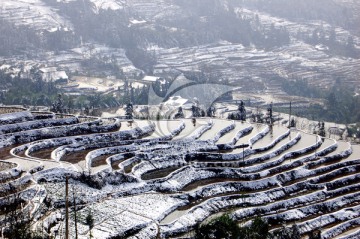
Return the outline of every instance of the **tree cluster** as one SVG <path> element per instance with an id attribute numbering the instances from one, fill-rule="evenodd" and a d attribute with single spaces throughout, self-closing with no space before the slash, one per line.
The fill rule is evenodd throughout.
<path id="1" fill-rule="evenodd" d="M 313 86 L 309 85 L 307 81 L 302 80 L 290 81 L 284 81 L 282 87 L 284 91 L 290 95 L 294 95 L 321 99 L 325 102 L 323 106 L 316 104 L 311 105 L 310 107 L 303 112 L 295 111 L 295 114 L 318 120 L 328 121 L 347 124 L 352 123 L 360 122 L 360 113 L 358 110 L 360 103 L 360 96 L 355 94 L 353 90 L 341 83 L 341 79 L 338 79 L 332 88 L 328 90 L 320 90 Z"/>
<path id="2" fill-rule="evenodd" d="M 216 238 L 233 239 L 265 239 L 269 238 L 274 239 L 300 239 L 301 235 L 298 226 L 294 225 L 290 228 L 286 227 L 282 227 L 270 233 L 269 230 L 269 226 L 268 222 L 261 218 L 257 217 L 247 226 L 239 227 L 236 221 L 227 214 L 225 214 L 212 220 L 209 222 L 201 225 L 196 226 L 195 231 L 195 239 L 212 239 Z"/>
<path id="3" fill-rule="evenodd" d="M 246 117 L 246 112 L 245 105 L 243 101 L 242 100 L 238 106 L 238 108 L 237 112 L 229 114 L 228 117 L 228 119 L 237 120 L 245 121 L 247 116 Z"/>
<path id="4" fill-rule="evenodd" d="M 205 111 L 202 109 L 197 105 L 193 104 L 191 108 L 192 113 L 192 117 L 196 118 L 199 117 L 205 117 Z"/>
<path id="5" fill-rule="evenodd" d="M 300 31 L 297 33 L 297 37 L 302 40 L 309 44 L 314 45 L 322 45 L 328 48 L 324 50 L 329 53 L 329 54 L 355 58 L 360 58 L 360 51 L 355 47 L 354 38 L 350 35 L 345 43 L 337 40 L 337 38 L 335 30 L 333 28 L 330 32 L 326 32 L 322 27 L 317 27 L 319 28 L 314 29 L 312 33 L 310 34 Z"/>
<path id="6" fill-rule="evenodd" d="M 37 49 L 57 51 L 62 50 L 68 49 L 74 47 L 78 43 L 76 38 L 73 32 L 60 29 L 56 31 L 52 32 L 45 31 L 41 33 L 41 34 L 28 26 L 21 26 L 11 23 L 4 19 L 0 19 L 0 55 L 7 56 L 11 56 L 13 55 L 33 52 L 35 55 Z"/>
<path id="7" fill-rule="evenodd" d="M 37 77 L 32 79 L 28 78 L 23 78 L 19 76 L 12 76 L 1 71 L 0 72 L 0 81 L 1 87 L 0 98 L 0 102 L 4 104 L 12 105 L 44 105 L 49 106 L 55 97 L 57 96 L 58 90 L 53 82 L 46 82 L 41 79 Z"/>
<path id="8" fill-rule="evenodd" d="M 2 208 L 0 208 L 2 213 L 4 213 L 4 217 L 1 223 L 4 228 L 3 234 L 5 238 L 28 239 L 42 239 L 47 237 L 41 234 L 36 231 L 32 231 L 31 228 L 32 219 L 30 216 L 30 212 L 23 208 L 23 204 L 25 204 L 24 200 L 20 198 L 20 195 L 15 193 L 11 195 L 8 199 L 7 205 Z"/>

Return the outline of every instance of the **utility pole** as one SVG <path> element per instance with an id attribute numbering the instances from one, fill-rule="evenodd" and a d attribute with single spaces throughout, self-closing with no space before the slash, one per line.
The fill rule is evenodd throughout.
<path id="1" fill-rule="evenodd" d="M 244 156 L 245 158 L 244 153 L 244 146 L 242 149 L 243 163 L 244 161 Z"/>
<path id="2" fill-rule="evenodd" d="M 75 239 L 79 238 L 78 237 L 77 224 L 77 213 L 76 206 L 75 191 L 73 186 L 72 190 L 73 188 L 72 192 L 73 190 L 73 196 L 74 212 L 75 228 Z"/>
<path id="3" fill-rule="evenodd" d="M 291 121 L 292 107 L 292 102 L 290 101 L 289 115 L 289 127 L 290 129 Z"/>
<path id="4" fill-rule="evenodd" d="M 243 163 L 245 158 L 244 149 L 250 146 L 250 150 L 251 148 L 252 147 L 248 144 L 243 144 L 241 145 L 240 145 L 236 148 L 242 148 L 242 155 Z"/>
<path id="5" fill-rule="evenodd" d="M 65 225 L 66 223 L 65 228 L 65 239 L 69 239 L 69 218 L 68 205 L 69 207 L 68 202 L 68 176 L 66 176 L 66 187 L 65 206 L 66 210 Z"/>

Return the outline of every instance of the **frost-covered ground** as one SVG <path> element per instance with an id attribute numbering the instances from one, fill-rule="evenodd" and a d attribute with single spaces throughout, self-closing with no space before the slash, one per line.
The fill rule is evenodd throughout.
<path id="1" fill-rule="evenodd" d="M 0 116 L 2 133 L 0 140 L 11 144 L 0 151 L 2 158 L 10 158 L 1 161 L 0 205 L 6 206 L 12 196 L 17 195 L 26 202 L 23 209 L 29 211 L 35 223 L 33 227 L 43 228 L 58 239 L 64 234 L 65 222 L 65 178 L 69 177 L 70 203 L 70 235 L 75 238 L 74 200 L 76 204 L 78 238 L 89 238 L 90 232 L 85 218 L 89 213 L 94 217 L 94 226 L 90 233 L 96 238 L 119 236 L 126 238 L 161 238 L 177 237 L 192 230 L 198 223 L 220 213 L 228 212 L 240 223 L 247 223 L 252 216 L 261 215 L 274 225 L 292 225 L 296 220 L 302 234 L 322 228 L 324 238 L 351 238 L 357 234 L 359 210 L 360 169 L 359 146 L 340 141 L 325 139 L 294 129 L 288 130 L 280 125 L 270 126 L 207 118 L 197 120 L 194 126 L 190 119 L 154 122 L 146 121 L 135 121 L 131 127 L 128 123 L 95 118 L 89 119 L 85 128 L 76 118 L 58 119 L 50 114 L 47 119 L 37 120 L 32 112 L 22 112 Z M 22 132 L 5 133 L 14 129 L 16 124 L 22 127 Z M 18 144 L 6 138 L 14 134 L 18 135 Z M 24 135 L 36 135 L 33 140 Z M 106 121 L 106 125 L 99 125 L 99 121 Z M 31 124 L 41 129 L 30 129 Z M 245 144 L 249 145 L 245 149 L 240 148 Z"/>
<path id="2" fill-rule="evenodd" d="M 29 77 L 31 68 L 47 66 L 48 67 L 54 67 L 58 70 L 65 69 L 67 73 L 76 73 L 82 75 L 91 70 L 83 66 L 84 61 L 87 61 L 93 58 L 101 59 L 104 64 L 115 64 L 110 61 L 116 61 L 115 66 L 126 75 L 132 76 L 140 74 L 142 71 L 133 66 L 133 63 L 129 60 L 125 54 L 125 50 L 120 48 L 113 48 L 97 44 L 84 44 L 84 45 L 64 51 L 58 52 L 54 52 L 50 51 L 38 53 L 37 57 L 30 59 L 21 55 L 16 55 L 9 57 L 0 56 L 0 59 L 4 62 L 0 63 L 0 69 L 11 74 L 17 75 L 22 70 L 22 77 Z M 81 76 L 78 82 L 75 76 L 73 80 L 68 86 L 67 85 L 65 90 L 82 90 L 82 92 L 94 90 L 94 86 L 91 86 L 91 81 L 86 84 L 81 82 Z M 100 87 L 99 91 L 104 91 L 103 88 L 107 89 L 116 88 L 120 82 L 116 81 L 116 77 L 114 75 L 108 79 L 102 79 L 103 82 Z M 114 81 L 112 86 L 105 84 L 110 80 Z M 105 73 L 101 75 L 109 75 Z M 78 89 L 80 88 L 86 88 L 84 89 Z"/>
<path id="3" fill-rule="evenodd" d="M 38 30 L 56 31 L 60 29 L 67 31 L 71 31 L 73 28 L 72 23 L 64 17 L 59 15 L 57 12 L 57 10 L 51 7 L 41 0 L 2 0 L 0 3 L 0 18 L 4 18 L 16 25 L 22 25 L 29 26 Z"/>
<path id="4" fill-rule="evenodd" d="M 159 47 L 157 43 L 149 41 L 145 47 L 148 53 L 156 57 L 157 62 L 153 74 L 161 76 L 168 74 L 176 75 L 180 72 L 202 70 L 211 75 L 219 76 L 223 79 L 227 79 L 242 87 L 244 91 L 261 94 L 265 91 L 270 94 L 284 94 L 279 87 L 279 82 L 268 80 L 276 76 L 290 80 L 297 79 L 306 79 L 312 84 L 325 88 L 333 85 L 335 81 L 334 76 L 339 76 L 343 82 L 359 90 L 360 86 L 357 78 L 359 74 L 360 64 L 359 59 L 328 53 L 326 46 L 305 44 L 297 35 L 299 30 L 308 35 L 320 27 L 324 30 L 324 34 L 328 36 L 333 29 L 336 34 L 336 40 L 344 46 L 350 35 L 353 39 L 355 48 L 360 48 L 360 38 L 355 33 L 324 21 L 309 21 L 303 20 L 293 21 L 253 9 L 243 7 L 234 9 L 238 16 L 254 20 L 257 16 L 262 28 L 267 31 L 273 26 L 277 28 L 286 27 L 290 34 L 291 40 L 290 44 L 265 50 L 255 48 L 252 44 L 248 47 L 238 44 L 222 41 L 190 47 Z M 65 70 L 68 75 L 76 73 L 83 75 L 106 76 L 116 78 L 115 73 L 100 69 L 93 71 L 85 66 L 89 60 L 96 60 L 104 64 L 114 64 L 129 78 L 140 75 L 142 70 L 136 68 L 134 64 L 125 56 L 125 49 L 119 48 L 112 48 L 92 40 L 88 42 L 79 34 L 79 44 L 74 48 L 53 51 L 41 49 L 40 51 L 34 50 L 29 53 L 12 56 L 0 57 L 0 68 L 16 75 L 21 71 L 24 77 L 29 76 L 31 67 L 56 67 L 60 70 Z M 144 0 L 88 0 L 90 10 L 96 13 L 108 11 L 117 14 L 132 13 L 128 20 L 128 27 L 140 28 L 150 32 L 157 28 L 170 28 L 173 32 L 185 30 L 179 27 L 167 27 L 167 22 L 177 18 L 186 17 L 188 13 L 182 5 L 163 0 L 148 1 Z M 38 34 L 44 31 L 73 31 L 77 35 L 77 30 L 63 11 L 57 9 L 78 0 L 60 0 L 55 3 L 49 3 L 43 0 L 5 0 L 0 2 L 0 17 L 18 25 L 28 26 Z M 359 4 L 355 1 L 339 1 L 339 3 L 355 9 Z M 88 85 L 77 82 L 79 86 L 74 89 L 84 92 L 90 89 Z M 103 88 L 113 88 L 106 86 L 106 80 Z"/>
<path id="5" fill-rule="evenodd" d="M 284 18 L 276 17 L 272 16 L 272 15 L 265 12 L 258 11 L 245 8 L 237 8 L 235 11 L 239 14 L 248 17 L 255 18 L 257 14 L 259 19 L 259 23 L 261 23 L 265 28 L 270 29 L 272 24 L 275 27 L 285 27 L 289 31 L 290 35 L 293 39 L 296 38 L 299 31 L 300 30 L 308 32 L 309 36 L 315 30 L 319 28 L 320 26 L 324 29 L 325 33 L 329 33 L 332 29 L 336 32 L 337 39 L 340 42 L 345 42 L 349 39 L 347 38 L 352 35 L 350 32 L 340 27 L 335 27 L 323 21 L 311 21 L 295 22 Z M 359 46 L 360 42 L 360 38 L 355 36 L 354 40 Z"/>
<path id="6" fill-rule="evenodd" d="M 331 57 L 325 52 L 303 42 L 295 42 L 287 46 L 269 51 L 259 50 L 251 47 L 247 48 L 241 45 L 237 45 L 227 42 L 220 42 L 216 44 L 187 48 L 157 49 L 159 69 L 166 71 L 174 68 L 183 71 L 190 71 L 195 69 L 202 70 L 198 67 L 203 67 L 207 66 L 212 72 L 217 73 L 233 82 L 246 84 L 249 77 L 254 81 L 259 82 L 268 83 L 268 88 L 271 88 L 271 84 L 263 77 L 269 74 L 269 68 L 274 73 L 279 75 L 285 78 L 292 79 L 296 78 L 309 80 L 313 84 L 323 87 L 330 86 L 334 83 L 326 76 L 329 74 L 343 74 L 349 79 L 355 79 L 359 72 L 360 61 L 357 59 L 348 59 L 341 57 Z M 278 89 L 276 93 L 281 93 Z"/>

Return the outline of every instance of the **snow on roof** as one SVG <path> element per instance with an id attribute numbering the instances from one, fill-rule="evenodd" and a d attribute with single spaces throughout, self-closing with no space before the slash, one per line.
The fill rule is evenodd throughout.
<path id="1" fill-rule="evenodd" d="M 56 27 L 54 27 L 50 29 L 49 28 L 48 32 L 55 32 L 59 29 Z"/>
<path id="2" fill-rule="evenodd" d="M 65 71 L 56 71 L 56 67 L 54 72 L 52 69 L 48 69 L 47 71 L 41 71 L 43 72 L 42 76 L 43 80 L 48 81 L 54 81 L 62 79 L 68 79 L 68 76 Z"/>
<path id="3" fill-rule="evenodd" d="M 38 70 L 44 73 L 55 72 L 57 71 L 57 68 L 55 67 L 48 67 L 46 68 L 41 68 Z"/>
<path id="4" fill-rule="evenodd" d="M 130 19 L 130 23 L 134 25 L 137 24 L 142 24 L 148 22 L 144 20 Z"/>
<path id="5" fill-rule="evenodd" d="M 170 67 L 166 64 L 158 64 L 153 67 L 158 69 L 161 68 L 166 68 Z"/>
<path id="6" fill-rule="evenodd" d="M 132 86 L 133 88 L 137 88 L 140 87 L 138 88 L 144 87 L 144 84 L 137 82 L 132 82 Z"/>
<path id="7" fill-rule="evenodd" d="M 186 104 L 192 104 L 192 102 L 190 100 L 183 98 L 180 96 L 174 96 L 170 97 L 165 103 L 164 101 L 164 105 L 176 107 L 178 107 L 182 106 Z"/>
<path id="8" fill-rule="evenodd" d="M 119 3 L 114 0 L 90 0 L 94 5 L 95 8 L 94 9 L 95 13 L 98 13 L 100 9 L 107 10 L 118 10 L 123 9 L 123 6 Z"/>
<path id="9" fill-rule="evenodd" d="M 122 69 L 124 73 L 134 72 L 138 71 L 138 69 L 132 65 L 126 65 L 128 66 L 124 66 L 120 69 Z"/>
<path id="10" fill-rule="evenodd" d="M 160 79 L 160 77 L 152 76 L 146 76 L 141 80 L 145 81 L 154 82 L 159 79 Z"/>
<path id="11" fill-rule="evenodd" d="M 11 68 L 11 66 L 9 65 L 3 64 L 5 65 L 2 65 L 0 66 L 0 70 L 5 70 Z"/>

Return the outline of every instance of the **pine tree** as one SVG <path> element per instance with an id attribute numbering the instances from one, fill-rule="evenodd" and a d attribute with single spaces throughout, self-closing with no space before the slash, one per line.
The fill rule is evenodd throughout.
<path id="1" fill-rule="evenodd" d="M 184 118 L 184 115 L 182 107 L 180 107 L 179 106 L 178 111 L 175 115 L 174 118 L 177 119 Z"/>
<path id="2" fill-rule="evenodd" d="M 246 119 L 246 112 L 245 105 L 243 101 L 241 101 L 239 107 L 238 105 L 239 117 L 238 117 L 241 121 L 245 121 Z"/>
<path id="3" fill-rule="evenodd" d="M 299 228 L 295 223 L 291 228 L 291 235 L 292 233 L 291 238 L 294 239 L 301 239 L 301 236 Z"/>
<path id="4" fill-rule="evenodd" d="M 311 231 L 309 234 L 308 238 L 311 239 L 321 239 L 321 232 L 317 230 L 315 231 Z"/>
<path id="5" fill-rule="evenodd" d="M 131 120 L 133 119 L 133 105 L 131 102 L 127 104 L 125 111 L 125 118 Z"/>
<path id="6" fill-rule="evenodd" d="M 240 233 L 239 228 L 236 222 L 228 215 L 224 215 L 220 217 L 213 220 L 208 224 L 202 225 L 203 226 L 198 226 L 195 230 L 196 235 L 195 236 L 196 239 L 200 239 L 221 238 L 225 238 L 234 239 L 239 238 Z"/>
<path id="7" fill-rule="evenodd" d="M 92 229 L 94 225 L 94 221 L 91 210 L 89 210 L 87 215 L 85 219 L 86 223 L 86 224 L 89 228 L 89 233 L 90 239 L 92 238 Z"/>
<path id="8" fill-rule="evenodd" d="M 212 106 L 208 108 L 207 112 L 207 116 L 210 117 L 214 117 L 215 113 L 215 110 L 213 106 Z"/>

